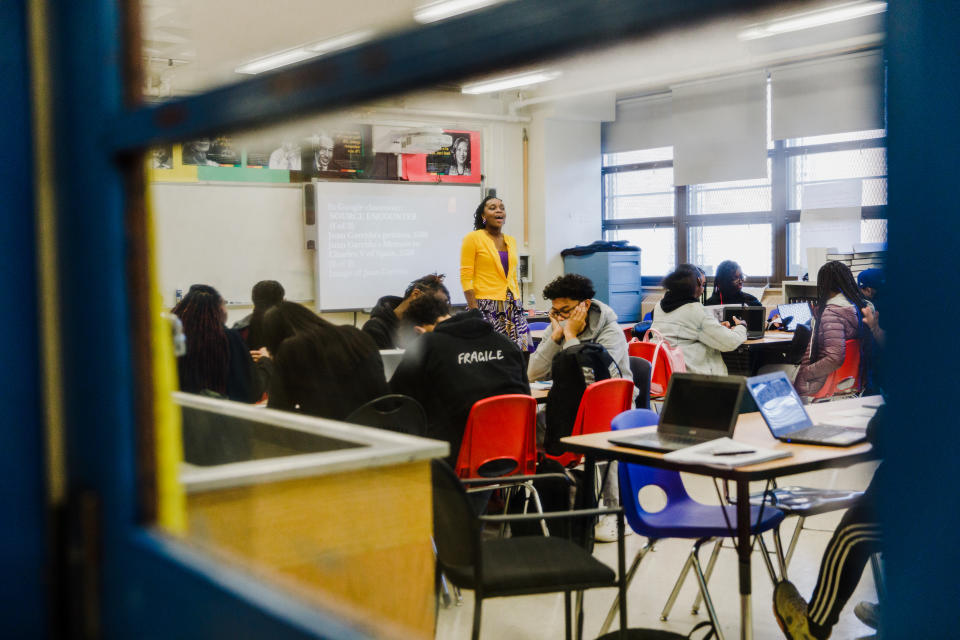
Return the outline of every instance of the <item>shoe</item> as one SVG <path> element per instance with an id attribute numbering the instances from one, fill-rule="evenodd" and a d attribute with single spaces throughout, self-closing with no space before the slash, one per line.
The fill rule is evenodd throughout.
<path id="1" fill-rule="evenodd" d="M 855 606 L 854 613 L 859 620 L 873 629 L 878 629 L 879 608 L 879 604 L 862 601 Z"/>
<path id="2" fill-rule="evenodd" d="M 601 543 L 614 542 L 618 540 L 617 531 L 617 518 L 616 514 L 606 514 L 599 517 L 594 530 L 594 540 Z M 625 523 L 624 530 L 624 535 L 630 535 L 634 532 Z"/>
<path id="3" fill-rule="evenodd" d="M 788 640 L 818 640 L 810 631 L 807 613 L 807 603 L 800 595 L 795 586 L 790 581 L 782 581 L 775 586 L 773 597 L 773 608 L 778 624 Z"/>

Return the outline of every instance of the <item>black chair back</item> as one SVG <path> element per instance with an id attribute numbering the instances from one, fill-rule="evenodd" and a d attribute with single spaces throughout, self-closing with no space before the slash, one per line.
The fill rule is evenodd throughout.
<path id="1" fill-rule="evenodd" d="M 354 411 L 346 418 L 346 422 L 418 436 L 423 436 L 426 430 L 427 418 L 424 409 L 415 399 L 401 394 L 389 394 L 375 399 L 363 405 Z"/>
<path id="2" fill-rule="evenodd" d="M 630 356 L 630 365 L 633 381 L 638 390 L 638 394 L 635 403 L 635 408 L 649 408 L 651 376 L 651 366 L 649 362 L 643 358 L 635 356 Z"/>
<path id="3" fill-rule="evenodd" d="M 478 533 L 480 525 L 462 484 L 448 464 L 441 460 L 433 460 L 431 464 L 432 472 L 434 535 L 438 559 L 441 566 L 448 567 L 469 567 L 473 565 L 477 557 L 480 538 Z"/>
<path id="4" fill-rule="evenodd" d="M 794 335 L 787 350 L 786 357 L 786 362 L 792 364 L 799 364 L 802 360 L 812 336 L 811 328 L 805 324 L 797 324 Z"/>

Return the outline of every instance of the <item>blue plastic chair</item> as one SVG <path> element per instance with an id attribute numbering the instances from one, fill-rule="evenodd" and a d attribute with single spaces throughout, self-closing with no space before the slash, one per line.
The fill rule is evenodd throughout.
<path id="1" fill-rule="evenodd" d="M 652 311 L 648 311 L 643 317 L 643 321 L 652 321 L 653 317 Z"/>
<path id="2" fill-rule="evenodd" d="M 693 567 L 697 577 L 701 595 L 706 605 L 709 617 L 721 640 L 722 634 L 707 586 L 719 548 L 719 541 L 707 566 L 706 573 L 702 570 L 698 555 L 700 547 L 711 539 L 735 536 L 736 507 L 729 505 L 722 506 L 702 504 L 692 499 L 684 488 L 680 472 L 660 469 L 622 461 L 619 465 L 619 482 L 622 505 L 629 527 L 647 538 L 647 543 L 638 551 L 627 574 L 628 587 L 643 557 L 663 538 L 684 538 L 696 540 L 679 577 L 661 614 L 661 620 L 666 620 L 689 570 Z M 778 536 L 778 526 L 785 516 L 780 510 L 769 506 L 764 507 L 761 521 L 757 523 L 761 507 L 751 506 L 751 534 L 756 536 L 772 580 L 776 583 L 777 578 L 760 533 L 771 530 Z M 612 431 L 655 425 L 658 421 L 658 415 L 650 409 L 635 409 L 620 414 L 611 422 Z M 666 506 L 658 512 L 645 511 L 639 502 L 639 491 L 650 485 L 660 487 L 666 493 Z M 616 614 L 619 602 L 615 601 L 599 634 L 606 633 Z M 777 549 L 782 548 L 778 541 Z"/>

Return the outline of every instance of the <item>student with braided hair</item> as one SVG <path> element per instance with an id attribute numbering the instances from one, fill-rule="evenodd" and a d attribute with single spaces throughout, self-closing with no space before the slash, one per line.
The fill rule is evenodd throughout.
<path id="1" fill-rule="evenodd" d="M 300 412 L 319 417 L 341 420 L 367 402 L 389 393 L 380 354 L 374 341 L 366 334 L 355 327 L 335 325 L 321 318 L 302 305 L 285 301 L 265 312 L 263 326 L 265 347 L 270 357 L 261 357 L 259 362 L 272 367 L 268 404 L 271 408 Z"/>
<path id="2" fill-rule="evenodd" d="M 232 400 L 252 403 L 259 399 L 262 393 L 250 354 L 239 333 L 225 326 L 226 316 L 225 302 L 216 289 L 209 285 L 192 285 L 188 292 L 172 311 L 182 322 L 187 344 L 187 353 L 177 359 L 180 390 L 191 393 L 213 392 Z"/>
<path id="3" fill-rule="evenodd" d="M 846 354 L 846 340 L 858 339 L 861 352 L 861 372 L 867 371 L 871 340 L 869 327 L 864 324 L 862 309 L 868 306 L 848 266 L 838 261 L 829 261 L 821 267 L 817 276 L 818 302 L 813 314 L 815 323 L 810 347 L 802 360 L 794 384 L 800 396 L 813 396 L 823 387 L 829 375 L 841 367 Z"/>

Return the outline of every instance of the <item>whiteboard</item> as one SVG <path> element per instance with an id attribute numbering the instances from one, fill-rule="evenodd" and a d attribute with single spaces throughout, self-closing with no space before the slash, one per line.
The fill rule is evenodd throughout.
<path id="1" fill-rule="evenodd" d="M 150 187 L 155 223 L 158 279 L 165 306 L 172 306 L 176 289 L 187 290 L 192 283 L 211 284 L 230 303 L 251 304 L 251 287 L 260 280 L 269 279 L 278 281 L 284 286 L 288 300 L 306 301 L 314 299 L 314 275 L 313 256 L 305 248 L 302 206 L 302 187 L 298 185 L 179 183 L 152 183 Z"/>
<path id="2" fill-rule="evenodd" d="M 431 273 L 444 273 L 453 304 L 465 303 L 459 281 L 459 257 L 463 237 L 473 229 L 473 215 L 482 198 L 479 185 L 336 182 L 316 182 L 316 258 L 317 308 L 324 311 L 369 308 L 383 295 L 401 295 L 412 280 Z"/>

